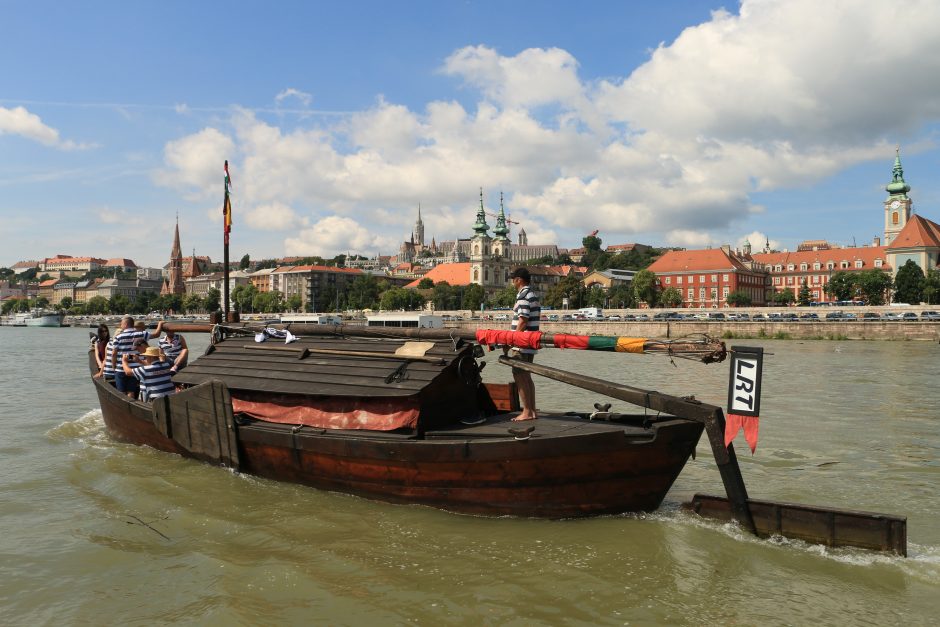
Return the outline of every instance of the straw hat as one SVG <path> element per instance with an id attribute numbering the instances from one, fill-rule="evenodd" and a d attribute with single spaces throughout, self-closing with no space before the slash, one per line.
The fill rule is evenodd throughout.
<path id="1" fill-rule="evenodd" d="M 152 357 L 160 357 L 160 348 L 153 346 L 149 346 L 142 354 L 143 356 Z"/>

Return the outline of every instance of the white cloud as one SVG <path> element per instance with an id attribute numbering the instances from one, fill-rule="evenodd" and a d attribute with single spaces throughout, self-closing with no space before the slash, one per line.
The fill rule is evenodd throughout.
<path id="1" fill-rule="evenodd" d="M 368 229 L 352 219 L 338 216 L 330 216 L 320 220 L 308 228 L 301 230 L 296 238 L 287 238 L 285 242 L 286 254 L 291 255 L 317 255 L 329 257 L 348 252 L 356 252 L 364 254 L 374 254 L 378 252 L 386 252 L 397 244 L 394 240 L 377 236 Z"/>
<path id="2" fill-rule="evenodd" d="M 473 108 L 440 99 L 417 109 L 378 98 L 374 107 L 348 117 L 282 126 L 243 109 L 217 126 L 167 144 L 161 182 L 208 198 L 219 194 L 221 161 L 235 153 L 240 157 L 235 175 L 236 206 L 251 207 L 245 220 L 250 228 L 289 228 L 315 222 L 284 243 L 291 252 L 309 254 L 343 253 L 347 247 L 392 253 L 413 226 L 417 202 L 422 204 L 427 236 L 442 240 L 468 236 L 476 208 L 476 190 L 483 185 L 489 210 L 499 189 L 507 192 L 507 208 L 535 241 L 557 236 L 561 245 L 578 245 L 583 235 L 599 227 L 607 243 L 618 243 L 612 238 L 687 246 L 721 245 L 733 233 L 752 228 L 748 220 L 765 209 L 750 199 L 757 192 L 808 186 L 862 161 L 893 158 L 892 145 L 940 119 L 940 82 L 927 78 L 940 75 L 940 4 L 923 0 L 906 3 L 902 11 L 890 3 L 743 0 L 739 14 L 720 11 L 651 52 L 648 62 L 620 78 L 582 79 L 577 60 L 566 50 L 530 48 L 507 56 L 485 46 L 462 47 L 443 61 L 441 71 L 480 94 Z M 289 87 L 275 97 L 309 103 L 309 95 Z"/>
<path id="3" fill-rule="evenodd" d="M 309 94 L 293 88 L 287 88 L 276 95 L 275 100 L 277 104 L 282 103 L 285 99 L 292 98 L 299 100 L 302 104 L 302 105 L 306 107 L 310 105 L 312 101 L 312 96 Z"/>
<path id="4" fill-rule="evenodd" d="M 284 204 L 275 202 L 257 207 L 246 212 L 244 218 L 247 225 L 253 228 L 261 230 L 286 230 L 296 225 L 299 221 L 298 217 L 292 208 Z"/>
<path id="5" fill-rule="evenodd" d="M 167 168 L 156 172 L 154 178 L 156 182 L 171 187 L 188 191 L 194 198 L 205 198 L 215 194 L 222 196 L 224 175 L 223 168 L 224 161 L 234 155 L 235 145 L 232 139 L 218 130 L 210 127 L 196 133 L 168 143 L 164 150 L 164 161 Z"/>
<path id="6" fill-rule="evenodd" d="M 0 135 L 8 134 L 21 136 L 47 146 L 64 150 L 80 150 L 95 147 L 91 144 L 82 144 L 69 140 L 62 140 L 58 130 L 43 123 L 39 116 L 22 107 L 6 108 L 0 106 Z"/>
<path id="7" fill-rule="evenodd" d="M 758 231 L 754 231 L 746 235 L 739 237 L 734 243 L 736 248 L 742 248 L 746 242 L 751 245 L 752 253 L 757 253 L 763 251 L 768 242 L 771 250 L 779 250 L 783 248 L 782 242 L 769 238 L 764 232 Z"/>

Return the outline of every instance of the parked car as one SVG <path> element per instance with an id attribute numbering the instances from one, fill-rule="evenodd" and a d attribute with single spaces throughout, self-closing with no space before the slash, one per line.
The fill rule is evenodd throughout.
<path id="1" fill-rule="evenodd" d="M 494 316 L 494 320 L 501 321 L 505 321 L 509 320 L 509 318 L 508 314 L 498 314 Z"/>
<path id="2" fill-rule="evenodd" d="M 825 319 L 828 321 L 836 320 L 840 320 L 844 317 L 842 312 L 838 311 L 834 311 L 826 314 Z"/>
<path id="3" fill-rule="evenodd" d="M 762 322 L 767 320 L 767 318 L 763 315 L 765 314 L 757 313 L 751 317 L 752 322 L 753 321 L 760 321 Z"/>
<path id="4" fill-rule="evenodd" d="M 619 315 L 616 314 L 610 315 L 605 318 L 609 321 L 621 321 L 622 319 L 623 318 Z"/>
<path id="5" fill-rule="evenodd" d="M 722 321 L 726 319 L 725 313 L 719 312 L 711 312 L 707 314 L 706 319 L 710 321 Z"/>
<path id="6" fill-rule="evenodd" d="M 940 320 L 940 312 L 934 311 L 923 311 L 920 316 L 921 321 L 933 321 Z"/>
<path id="7" fill-rule="evenodd" d="M 883 314 L 882 319 L 885 321 L 901 321 L 901 312 L 894 312 L 890 311 Z"/>
<path id="8" fill-rule="evenodd" d="M 850 321 L 856 321 L 858 320 L 858 316 L 856 313 L 852 312 L 844 313 L 843 320 Z"/>
<path id="9" fill-rule="evenodd" d="M 862 314 L 861 320 L 870 322 L 879 321 L 881 320 L 881 315 L 876 312 L 866 312 Z"/>
<path id="10" fill-rule="evenodd" d="M 640 314 L 635 317 L 636 321 L 649 321 L 650 319 L 648 315 L 644 314 Z"/>
<path id="11" fill-rule="evenodd" d="M 780 315 L 781 321 L 788 322 L 792 322 L 799 321 L 799 318 L 796 313 L 784 313 Z"/>
<path id="12" fill-rule="evenodd" d="M 819 320 L 819 316 L 815 313 L 805 313 L 799 316 L 801 321 L 805 321 L 810 322 Z"/>
<path id="13" fill-rule="evenodd" d="M 912 322 L 911 321 L 915 322 L 919 320 L 918 319 L 917 315 L 913 312 L 905 312 L 901 315 L 902 321 Z"/>
<path id="14" fill-rule="evenodd" d="M 551 314 L 546 317 L 550 321 L 558 321 L 560 318 L 558 314 Z"/>
<path id="15" fill-rule="evenodd" d="M 653 320 L 665 320 L 671 318 L 674 314 L 674 312 L 660 312 L 653 315 Z"/>

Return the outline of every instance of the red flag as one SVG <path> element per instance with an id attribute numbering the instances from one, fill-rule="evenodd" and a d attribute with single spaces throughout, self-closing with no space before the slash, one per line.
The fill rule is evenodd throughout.
<path id="1" fill-rule="evenodd" d="M 231 182 L 228 167 L 227 159 L 224 163 L 224 200 L 223 207 L 224 227 L 225 243 L 228 244 L 232 221 L 232 210 L 230 198 L 230 192 Z"/>
<path id="2" fill-rule="evenodd" d="M 746 440 L 753 454 L 755 453 L 758 440 L 759 420 L 759 416 L 746 416 L 729 413 L 726 417 L 725 440 L 725 446 L 727 447 L 737 435 L 739 431 L 743 429 Z"/>

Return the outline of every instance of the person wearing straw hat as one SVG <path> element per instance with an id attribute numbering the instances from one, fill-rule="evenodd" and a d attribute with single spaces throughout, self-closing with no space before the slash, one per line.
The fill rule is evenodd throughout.
<path id="1" fill-rule="evenodd" d="M 147 402 L 176 393 L 175 386 L 171 380 L 172 372 L 172 363 L 166 360 L 161 350 L 154 346 L 148 346 L 139 354 L 140 366 L 132 367 L 129 362 L 130 355 L 125 355 L 122 359 L 122 365 L 124 373 L 135 378 L 140 382 L 141 400 Z"/>

